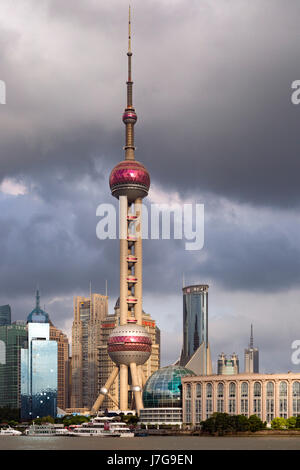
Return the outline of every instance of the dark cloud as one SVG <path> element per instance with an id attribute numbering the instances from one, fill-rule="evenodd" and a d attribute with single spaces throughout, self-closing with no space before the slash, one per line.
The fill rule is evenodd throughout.
<path id="1" fill-rule="evenodd" d="M 216 292 L 226 291 L 236 298 L 243 292 L 245 304 L 256 292 L 258 311 L 263 292 L 279 295 L 299 286 L 298 208 L 299 204 L 299 129 L 300 108 L 291 104 L 291 82 L 299 78 L 298 21 L 300 7 L 297 1 L 272 0 L 190 1 L 147 1 L 133 4 L 134 100 L 138 115 L 136 130 L 137 156 L 149 169 L 153 184 L 167 196 L 205 204 L 205 246 L 200 252 L 186 252 L 183 241 L 144 241 L 144 278 L 145 310 L 156 316 L 163 331 L 165 360 L 176 360 L 180 350 L 181 300 L 180 292 L 183 272 L 189 282 L 209 282 Z M 90 279 L 95 289 L 103 292 L 107 278 L 112 307 L 118 295 L 119 279 L 118 241 L 100 241 L 96 237 L 96 207 L 103 202 L 111 202 L 108 185 L 108 175 L 114 165 L 123 158 L 124 132 L 121 116 L 125 104 L 127 7 L 119 0 L 107 2 L 82 1 L 62 2 L 58 0 L 19 3 L 13 7 L 4 0 L 0 28 L 1 77 L 7 84 L 7 105 L 0 107 L 0 181 L 9 178 L 26 186 L 27 194 L 18 196 L 0 195 L 0 303 L 11 303 L 17 318 L 24 318 L 32 308 L 35 285 L 39 284 L 51 316 L 63 328 L 72 317 L 72 295 L 87 293 Z M 248 311 L 238 329 L 232 330 L 213 320 L 212 339 L 217 350 L 231 341 L 219 337 L 217 331 L 235 332 L 235 338 L 245 335 L 251 315 Z M 258 338 L 270 355 L 274 348 L 265 335 Z M 210 314 L 230 315 L 215 301 Z M 291 325 L 297 325 L 293 309 L 297 302 L 294 296 L 290 301 Z M 280 333 L 280 317 L 278 313 L 272 336 Z M 289 330 L 280 343 L 284 349 L 292 337 Z M 239 307 L 235 306 L 233 314 L 234 319 Z M 151 299 L 161 298 L 160 305 Z M 237 350 L 245 340 L 239 340 Z M 170 331 L 172 320 L 175 330 Z"/>

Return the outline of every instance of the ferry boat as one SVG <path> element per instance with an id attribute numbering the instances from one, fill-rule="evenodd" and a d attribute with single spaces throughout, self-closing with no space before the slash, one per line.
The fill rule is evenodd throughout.
<path id="1" fill-rule="evenodd" d="M 88 422 L 84 423 L 81 425 L 69 431 L 69 436 L 92 437 L 134 437 L 134 433 L 129 428 L 126 423 L 120 421 L 116 421 L 113 417 L 97 417 Z"/>
<path id="2" fill-rule="evenodd" d="M 10 427 L 6 428 L 4 428 L 0 429 L 0 436 L 18 436 L 22 435 L 22 432 L 16 430 Z"/>
<path id="3" fill-rule="evenodd" d="M 52 424 L 37 425 L 33 424 L 26 429 L 24 434 L 28 436 L 37 436 L 41 437 L 43 436 L 50 437 L 69 435 L 69 433 L 68 429 L 58 427 Z"/>

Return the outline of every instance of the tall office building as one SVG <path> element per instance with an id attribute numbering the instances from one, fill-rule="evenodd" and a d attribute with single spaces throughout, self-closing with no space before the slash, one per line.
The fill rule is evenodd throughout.
<path id="1" fill-rule="evenodd" d="M 259 350 L 256 348 L 254 348 L 253 333 L 253 326 L 251 323 L 251 328 L 250 341 L 248 349 L 245 349 L 244 356 L 244 369 L 245 373 L 259 373 Z"/>
<path id="2" fill-rule="evenodd" d="M 4 306 L 0 306 L 0 326 L 9 325 L 11 324 L 11 309 L 10 305 L 2 305 Z"/>
<path id="3" fill-rule="evenodd" d="M 212 371 L 209 343 L 208 338 L 208 285 L 195 285 L 189 286 L 183 288 L 183 345 L 179 365 L 189 368 L 199 375 L 209 375 Z"/>
<path id="4" fill-rule="evenodd" d="M 9 325 L 0 326 L 0 342 L 3 348 L 3 356 L 0 362 L 0 407 L 20 408 L 21 404 L 21 383 L 20 379 L 21 369 L 21 349 L 27 346 L 27 329 L 25 323 L 24 325 L 14 323 Z"/>
<path id="5" fill-rule="evenodd" d="M 115 306 L 115 311 L 114 315 L 108 315 L 102 323 L 101 344 L 99 348 L 99 394 L 102 387 L 104 387 L 106 382 L 114 368 L 115 365 L 108 353 L 108 344 L 109 338 L 115 327 L 120 326 L 120 299 L 118 299 Z M 160 368 L 160 331 L 156 324 L 155 320 L 152 319 L 151 316 L 143 311 L 142 318 L 142 325 L 151 337 L 152 343 L 152 348 L 150 357 L 142 366 L 143 374 L 146 380 L 157 370 Z M 120 393 L 120 384 L 118 376 L 112 384 L 108 394 L 105 397 L 101 406 L 102 410 L 108 409 L 112 410 L 118 408 Z M 128 388 L 128 407 L 132 408 L 134 404 L 134 401 L 131 387 Z"/>
<path id="6" fill-rule="evenodd" d="M 218 362 L 218 375 L 234 375 L 239 373 L 239 361 L 238 357 L 234 352 L 231 356 L 228 360 L 226 356 L 223 352 L 219 355 Z"/>
<path id="7" fill-rule="evenodd" d="M 58 351 L 58 355 L 57 357 L 58 361 L 57 368 L 58 377 L 57 392 L 57 406 L 64 410 L 69 407 L 69 342 L 68 338 L 62 331 L 57 328 L 50 322 L 50 339 L 57 342 Z"/>
<path id="8" fill-rule="evenodd" d="M 39 317 L 37 322 L 28 322 L 27 326 L 28 332 L 28 343 L 27 348 L 21 349 L 21 418 L 25 420 L 48 416 L 56 417 L 57 411 L 57 379 L 58 351 L 57 342 L 50 339 L 50 327 L 47 315 L 43 315 L 41 310 L 39 313 L 35 312 Z M 29 315 L 30 320 L 34 315 Z M 41 319 L 44 318 L 44 323 Z"/>
<path id="9" fill-rule="evenodd" d="M 91 408 L 97 397 L 98 381 L 98 347 L 100 346 L 101 328 L 101 323 L 108 314 L 108 296 L 93 293 L 89 298 L 80 296 L 74 297 L 74 319 L 72 329 L 72 383 L 71 408 Z"/>

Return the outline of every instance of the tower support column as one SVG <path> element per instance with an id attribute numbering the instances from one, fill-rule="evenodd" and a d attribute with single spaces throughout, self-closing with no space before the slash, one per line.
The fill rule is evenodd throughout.
<path id="1" fill-rule="evenodd" d="M 121 363 L 120 368 L 120 411 L 124 411 L 128 410 L 128 366 Z"/>

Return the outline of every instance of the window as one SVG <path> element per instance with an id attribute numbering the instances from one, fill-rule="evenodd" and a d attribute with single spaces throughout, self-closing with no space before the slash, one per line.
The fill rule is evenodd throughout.
<path id="1" fill-rule="evenodd" d="M 261 417 L 261 383 L 257 382 L 255 382 L 254 385 L 254 391 L 253 396 L 254 394 L 253 405 L 253 411 L 260 419 Z"/>
<path id="2" fill-rule="evenodd" d="M 274 418 L 274 383 L 272 382 L 268 382 L 267 385 L 266 390 L 266 394 L 267 398 L 266 399 L 266 414 L 267 422 L 271 422 Z"/>
<path id="3" fill-rule="evenodd" d="M 288 408 L 287 401 L 287 383 L 283 381 L 279 383 L 279 417 L 285 418 L 286 420 L 287 416 L 287 406 Z"/>
<path id="4" fill-rule="evenodd" d="M 300 382 L 296 381 L 297 382 L 294 382 L 292 387 L 293 401 L 293 416 L 298 416 L 298 413 L 300 416 Z"/>
<path id="5" fill-rule="evenodd" d="M 220 382 L 217 387 L 217 412 L 222 413 L 224 412 L 224 384 Z"/>
<path id="6" fill-rule="evenodd" d="M 234 382 L 230 382 L 229 387 L 229 395 L 228 410 L 229 414 L 236 414 L 236 398 L 235 400 L 236 394 L 236 385 Z"/>
<path id="7" fill-rule="evenodd" d="M 191 386 L 192 385 L 188 384 L 186 386 L 186 391 L 185 410 L 185 419 L 186 423 L 191 423 Z"/>
<path id="8" fill-rule="evenodd" d="M 212 398 L 213 390 L 211 382 L 206 385 L 206 418 L 208 418 L 211 416 L 213 407 Z"/>
<path id="9" fill-rule="evenodd" d="M 249 390 L 248 383 L 246 382 L 242 382 L 241 387 L 241 414 L 245 416 L 248 416 L 249 410 L 249 405 L 248 398 Z"/>
<path id="10" fill-rule="evenodd" d="M 196 424 L 199 424 L 201 422 L 202 414 L 202 405 L 201 401 L 202 393 L 202 385 L 197 383 L 196 388 L 195 409 L 195 420 Z"/>

